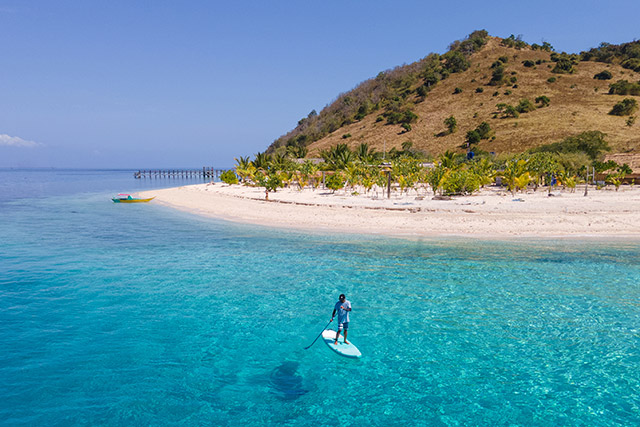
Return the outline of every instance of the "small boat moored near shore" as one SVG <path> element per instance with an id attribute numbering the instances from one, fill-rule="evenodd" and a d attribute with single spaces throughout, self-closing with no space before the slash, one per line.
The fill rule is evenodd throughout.
<path id="1" fill-rule="evenodd" d="M 133 197 L 132 195 L 128 194 L 118 194 L 117 196 L 112 198 L 113 202 L 116 203 L 145 203 L 150 201 L 156 197 L 147 198 L 145 199 Z"/>

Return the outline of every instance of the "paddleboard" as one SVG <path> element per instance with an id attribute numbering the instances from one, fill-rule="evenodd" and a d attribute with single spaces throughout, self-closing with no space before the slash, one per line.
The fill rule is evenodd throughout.
<path id="1" fill-rule="evenodd" d="M 334 344 L 336 335 L 336 331 L 332 330 L 324 330 L 322 334 L 323 339 L 325 343 L 331 349 L 337 353 L 343 356 L 351 358 L 360 358 L 362 354 L 353 343 L 345 344 L 343 335 L 341 334 L 338 340 L 338 344 L 336 345 Z"/>

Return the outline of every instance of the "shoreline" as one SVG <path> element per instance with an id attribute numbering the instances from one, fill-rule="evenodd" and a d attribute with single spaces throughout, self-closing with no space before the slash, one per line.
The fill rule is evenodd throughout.
<path id="1" fill-rule="evenodd" d="M 555 190 L 549 198 L 546 189 L 513 194 L 500 187 L 486 188 L 470 196 L 453 197 L 449 200 L 433 200 L 433 193 L 392 194 L 388 200 L 385 193 L 372 191 L 367 195 L 354 195 L 318 189 L 314 190 L 282 189 L 269 194 L 269 201 L 264 200 L 264 188 L 233 185 L 216 182 L 140 192 L 141 197 L 155 197 L 155 203 L 197 215 L 262 226 L 307 231 L 333 232 L 409 238 L 463 237 L 489 240 L 538 239 L 593 239 L 640 240 L 640 188 L 624 186 L 617 192 L 612 188 L 598 190 L 590 186 L 588 197 L 583 195 L 583 186 L 574 192 Z"/>

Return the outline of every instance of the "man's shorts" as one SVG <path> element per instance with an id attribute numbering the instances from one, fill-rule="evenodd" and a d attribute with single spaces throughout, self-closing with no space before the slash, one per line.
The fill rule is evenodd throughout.
<path id="1" fill-rule="evenodd" d="M 348 330 L 349 322 L 345 322 L 343 323 L 339 323 L 338 326 L 338 330 Z"/>

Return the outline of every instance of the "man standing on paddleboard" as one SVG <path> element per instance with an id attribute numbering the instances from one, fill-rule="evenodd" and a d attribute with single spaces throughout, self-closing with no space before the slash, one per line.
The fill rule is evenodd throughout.
<path id="1" fill-rule="evenodd" d="M 334 309 L 332 315 L 331 321 L 333 321 L 337 311 L 338 317 L 338 329 L 335 340 L 334 345 L 338 345 L 338 339 L 341 331 L 343 330 L 344 340 L 345 344 L 350 344 L 347 340 L 347 336 L 349 321 L 349 313 L 352 309 L 351 308 L 351 304 L 346 298 L 344 294 L 340 294 L 339 301 L 335 304 Z"/>

